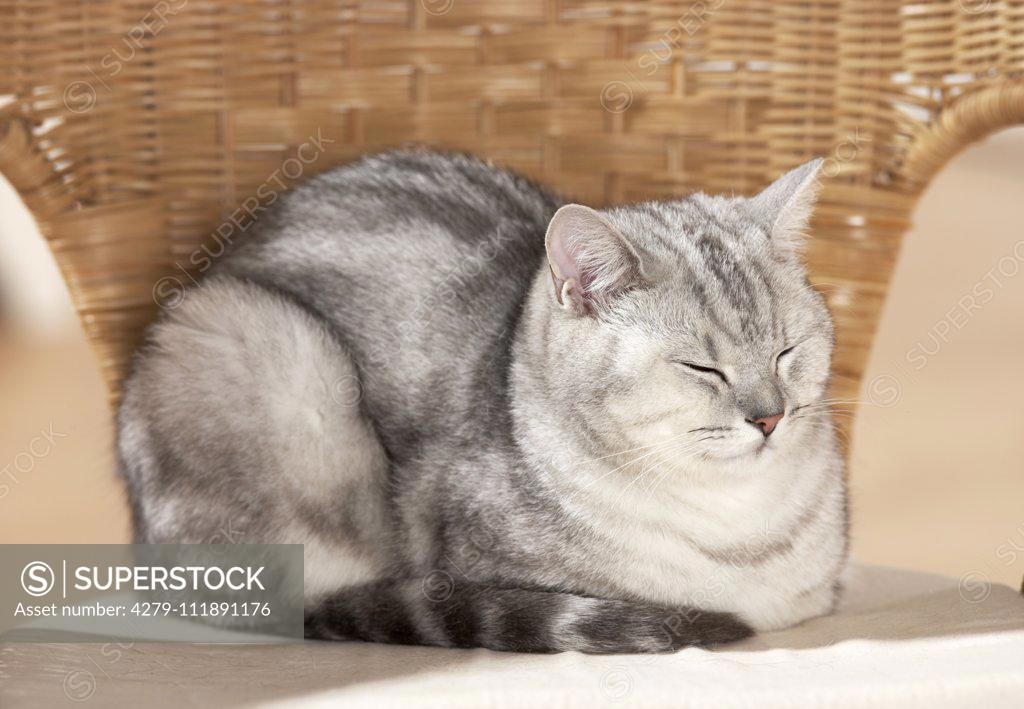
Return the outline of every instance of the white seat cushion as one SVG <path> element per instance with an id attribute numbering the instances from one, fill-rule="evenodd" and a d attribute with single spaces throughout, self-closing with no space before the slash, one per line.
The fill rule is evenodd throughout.
<path id="1" fill-rule="evenodd" d="M 688 649 L 673 655 L 641 656 L 529 655 L 351 643 L 312 643 L 272 646 L 191 645 L 167 643 L 136 644 L 112 658 L 96 645 L 4 645 L 0 653 L 0 705 L 53 705 L 64 700 L 61 680 L 77 669 L 86 673 L 73 677 L 72 693 L 91 677 L 98 706 L 180 706 L 182 702 L 272 705 L 278 707 L 535 707 L 654 706 L 677 707 L 985 707 L 1024 707 L 1024 600 L 1014 588 L 856 564 L 847 571 L 845 600 L 836 614 L 715 650 Z"/>

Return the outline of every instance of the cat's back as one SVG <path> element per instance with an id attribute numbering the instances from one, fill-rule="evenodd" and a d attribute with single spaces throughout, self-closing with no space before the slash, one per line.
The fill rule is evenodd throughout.
<path id="1" fill-rule="evenodd" d="M 273 256 L 282 265 L 335 251 L 346 256 L 332 265 L 355 272 L 383 257 L 392 257 L 395 266 L 417 259 L 430 263 L 455 261 L 496 242 L 511 251 L 524 247 L 536 252 L 535 229 L 543 231 L 550 216 L 562 202 L 545 190 L 518 175 L 465 154 L 402 150 L 372 155 L 325 172 L 281 198 L 259 216 L 252 234 L 229 258 L 233 266 Z"/>
<path id="2" fill-rule="evenodd" d="M 311 180 L 286 198 L 280 215 L 301 219 L 315 228 L 337 226 L 334 217 L 344 215 L 349 236 L 393 233 L 397 229 L 442 230 L 455 241 L 454 245 L 475 243 L 501 221 L 546 226 L 547 218 L 561 203 L 546 190 L 517 174 L 466 154 L 417 150 L 397 150 L 369 156 L 329 171 Z"/>
<path id="3" fill-rule="evenodd" d="M 521 287 L 534 274 L 543 253 L 543 230 L 561 200 L 524 178 L 464 154 L 402 150 L 367 157 L 319 175 L 281 199 L 260 215 L 252 234 L 218 265 L 219 270 L 269 283 L 313 304 L 321 313 L 330 313 L 345 303 L 339 314 L 349 313 L 360 322 L 380 311 L 408 310 L 420 306 L 435 308 L 487 295 L 477 291 L 482 280 L 501 298 L 507 296 L 509 287 Z M 363 308 L 371 300 L 377 308 Z"/>
<path id="4" fill-rule="evenodd" d="M 330 322 L 345 342 L 364 375 L 365 402 L 379 419 L 392 418 L 397 407 L 409 413 L 409 418 L 440 405 L 454 411 L 480 405 L 481 391 L 498 393 L 503 362 L 527 290 L 544 263 L 544 232 L 561 200 L 522 177 L 467 155 L 418 151 L 395 151 L 365 158 L 317 176 L 262 215 L 254 232 L 217 269 L 285 293 Z"/>

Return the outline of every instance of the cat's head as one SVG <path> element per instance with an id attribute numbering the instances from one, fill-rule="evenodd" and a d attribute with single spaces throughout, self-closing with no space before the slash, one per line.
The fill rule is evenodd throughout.
<path id="1" fill-rule="evenodd" d="M 551 221 L 545 239 L 553 287 L 549 289 L 555 351 L 548 355 L 555 396 L 572 399 L 571 416 L 596 435 L 639 445 L 665 444 L 661 451 L 719 461 L 763 454 L 784 446 L 822 420 L 793 411 L 822 397 L 828 383 L 834 328 L 822 297 L 810 287 L 798 252 L 817 193 L 820 160 L 797 167 L 753 198 L 695 195 L 679 201 L 649 203 L 598 211 L 578 205 L 563 206 Z"/>

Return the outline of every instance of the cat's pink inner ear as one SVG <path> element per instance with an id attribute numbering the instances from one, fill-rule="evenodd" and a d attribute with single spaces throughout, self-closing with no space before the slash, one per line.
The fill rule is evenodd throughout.
<path id="1" fill-rule="evenodd" d="M 596 304 L 635 284 L 641 279 L 640 263 L 637 254 L 599 212 L 581 205 L 571 204 L 559 209 L 550 222 L 546 237 L 546 248 L 558 303 L 582 313 L 592 313 Z"/>
<path id="2" fill-rule="evenodd" d="M 568 233 L 570 227 L 568 218 L 561 218 L 556 214 L 548 228 L 547 246 L 548 250 L 548 264 L 551 269 L 551 275 L 555 283 L 555 293 L 560 303 L 562 299 L 562 291 L 566 282 L 570 282 L 570 286 L 580 284 L 580 268 L 575 260 L 569 252 L 568 246 L 569 242 Z"/>
<path id="3" fill-rule="evenodd" d="M 546 237 L 546 246 L 556 297 L 561 305 L 571 305 L 565 301 L 566 297 L 577 298 L 582 296 L 582 285 L 580 267 L 576 256 L 570 250 L 570 246 L 575 240 L 573 234 L 585 226 L 581 221 L 581 215 L 576 211 L 587 209 L 578 205 L 568 205 L 561 208 L 550 221 Z"/>

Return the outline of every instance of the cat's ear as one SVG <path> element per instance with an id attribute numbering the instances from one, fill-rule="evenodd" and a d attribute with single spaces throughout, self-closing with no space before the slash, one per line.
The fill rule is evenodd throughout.
<path id="1" fill-rule="evenodd" d="M 818 177 L 824 161 L 819 157 L 786 173 L 753 198 L 750 203 L 758 219 L 768 230 L 772 241 L 783 249 L 792 250 L 800 246 L 816 202 L 820 185 Z"/>
<path id="2" fill-rule="evenodd" d="M 570 204 L 560 208 L 551 219 L 546 234 L 546 250 L 557 301 L 563 307 L 581 315 L 592 314 L 617 294 L 641 284 L 643 277 L 639 256 L 633 248 L 599 212 L 581 205 Z"/>

